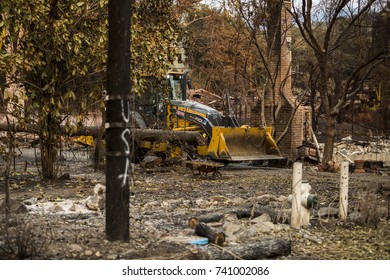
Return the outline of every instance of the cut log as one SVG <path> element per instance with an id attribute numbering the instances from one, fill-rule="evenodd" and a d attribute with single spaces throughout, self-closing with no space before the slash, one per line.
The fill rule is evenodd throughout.
<path id="1" fill-rule="evenodd" d="M 202 256 L 206 259 L 223 260 L 239 259 L 250 260 L 270 259 L 283 256 L 287 256 L 291 254 L 291 241 L 289 240 L 279 238 L 275 238 L 271 239 L 262 240 L 250 243 L 240 244 L 235 244 L 231 246 L 227 246 L 222 248 L 219 248 L 215 246 L 207 246 L 207 251 L 205 250 L 202 252 L 207 256 Z"/>
<path id="2" fill-rule="evenodd" d="M 207 223 L 212 223 L 221 221 L 223 219 L 224 215 L 223 213 L 214 213 L 210 214 L 197 217 L 193 217 L 189 219 L 188 224 L 190 228 L 195 228 L 196 224 L 200 222 Z"/>
<path id="3" fill-rule="evenodd" d="M 199 220 L 195 217 L 193 217 L 189 219 L 188 222 L 188 226 L 193 229 L 195 229 L 197 224 L 199 224 Z"/>
<path id="4" fill-rule="evenodd" d="M 189 219 L 188 224 L 190 228 L 195 228 L 196 224 L 200 222 L 207 223 L 212 223 L 219 222 L 223 219 L 226 214 L 236 214 L 238 219 L 252 218 L 252 219 L 262 215 L 265 213 L 269 214 L 273 222 L 278 222 L 281 220 L 281 216 L 279 212 L 269 208 L 270 207 L 265 207 L 258 204 L 253 211 L 253 207 L 249 208 L 239 208 L 227 211 L 202 215 L 197 217 L 193 217 Z"/>
<path id="5" fill-rule="evenodd" d="M 225 234 L 222 232 L 217 232 L 215 231 L 205 223 L 201 222 L 199 222 L 195 227 L 195 234 L 197 234 L 199 236 L 208 238 L 210 243 L 212 243 L 216 244 L 220 246 L 223 246 L 224 243 L 226 238 Z"/>

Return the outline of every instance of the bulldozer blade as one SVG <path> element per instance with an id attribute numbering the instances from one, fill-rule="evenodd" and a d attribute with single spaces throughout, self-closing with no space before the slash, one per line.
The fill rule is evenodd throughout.
<path id="1" fill-rule="evenodd" d="M 262 128 L 250 127 L 245 126 L 243 127 L 230 128 L 222 127 L 213 127 L 212 137 L 208 149 L 208 153 L 210 157 L 216 160 L 237 161 L 262 160 L 271 159 L 279 159 L 283 158 L 277 145 L 271 135 L 272 131 L 271 127 Z"/>

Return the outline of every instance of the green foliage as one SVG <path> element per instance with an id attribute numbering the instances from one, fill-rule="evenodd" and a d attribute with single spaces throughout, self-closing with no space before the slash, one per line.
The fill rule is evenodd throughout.
<path id="1" fill-rule="evenodd" d="M 178 53 L 177 45 L 180 40 L 180 29 L 178 21 L 174 13 L 174 7 L 171 0 L 164 0 L 156 1 L 151 0 L 147 1 L 136 1 L 133 5 L 132 25 L 131 34 L 131 67 L 132 91 L 137 94 L 143 94 L 147 86 L 147 78 L 151 76 L 161 78 L 167 74 L 169 68 L 172 64 Z"/>
<path id="2" fill-rule="evenodd" d="M 30 0 L 26 1 L 19 0 L 3 3 L 1 9 L 4 16 L 4 25 L 8 31 L 5 41 L 9 44 L 7 57 L 1 61 L 7 66 L 5 70 L 8 78 L 23 85 L 26 91 L 26 101 L 30 105 L 25 108 L 36 120 L 36 113 L 41 124 L 50 116 L 59 122 L 61 117 L 61 110 L 66 102 L 70 102 L 75 100 L 74 92 L 77 91 L 78 95 L 89 94 L 97 89 L 84 87 L 84 83 L 90 79 L 92 75 L 103 71 L 104 64 L 106 60 L 106 30 L 107 20 L 105 8 L 108 0 L 75 0 L 69 1 L 65 0 L 57 1 L 42 0 L 38 1 Z M 43 131 L 44 136 L 48 131 Z"/>
<path id="3" fill-rule="evenodd" d="M 60 0 L 56 1 L 44 0 L 18 0 L 10 2 L 1 2 L 2 23 L 7 31 L 5 38 L 7 55 L 2 57 L 3 64 L 7 78 L 12 82 L 23 86 L 25 92 L 23 96 L 24 114 L 27 122 L 36 121 L 40 126 L 39 136 L 41 141 L 42 169 L 45 177 L 54 177 L 54 171 L 53 166 L 56 160 L 56 145 L 58 141 L 59 129 L 61 123 L 69 111 L 65 112 L 64 106 L 70 104 L 78 104 L 81 111 L 86 108 L 84 96 L 90 96 L 100 91 L 101 86 L 96 81 L 97 73 L 103 73 L 106 56 L 106 47 L 107 19 L 106 12 L 107 0 Z M 95 83 L 91 86 L 87 83 L 95 78 Z M 78 102 L 75 103 L 75 92 L 77 92 Z M 22 99 L 21 94 L 17 98 Z"/>
<path id="4" fill-rule="evenodd" d="M 9 83 L 19 85 L 18 89 L 25 94 L 14 95 L 14 92 L 7 94 L 7 98 L 17 104 L 24 104 L 24 108 L 19 112 L 13 111 L 20 116 L 24 116 L 26 122 L 36 121 L 40 126 L 41 151 L 43 156 L 42 165 L 46 160 L 52 163 L 45 163 L 50 170 L 45 175 L 45 167 L 43 166 L 44 175 L 52 177 L 54 172 L 50 166 L 55 159 L 60 124 L 65 120 L 68 127 L 76 129 L 83 121 L 83 114 L 94 100 L 101 100 L 101 92 L 104 87 L 108 37 L 107 27 L 108 15 L 108 0 L 17 0 L 13 1 L 0 1 L 0 33 L 1 37 L 0 65 L 6 76 Z M 131 79 L 133 83 L 133 92 L 140 94 L 145 90 L 145 78 L 149 76 L 163 77 L 177 54 L 178 21 L 174 15 L 173 4 L 171 0 L 159 1 L 133 1 L 133 8 L 131 47 Z M 76 115 L 71 124 L 67 116 Z"/>

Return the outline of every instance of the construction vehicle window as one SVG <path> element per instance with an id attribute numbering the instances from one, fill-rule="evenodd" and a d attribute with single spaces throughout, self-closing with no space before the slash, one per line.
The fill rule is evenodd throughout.
<path id="1" fill-rule="evenodd" d="M 181 77 L 179 76 L 169 75 L 167 76 L 169 83 L 169 84 L 172 90 L 172 94 L 171 99 L 176 100 L 182 100 L 181 81 Z"/>

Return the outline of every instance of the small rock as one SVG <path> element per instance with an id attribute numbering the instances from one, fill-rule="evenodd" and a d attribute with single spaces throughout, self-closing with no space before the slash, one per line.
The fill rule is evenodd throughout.
<path id="1" fill-rule="evenodd" d="M 246 201 L 246 200 L 240 197 L 235 197 L 237 198 L 234 198 L 230 200 L 231 204 L 236 205 L 243 205 Z"/>
<path id="2" fill-rule="evenodd" d="M 48 208 L 49 213 L 50 212 L 54 212 L 52 213 L 57 212 L 61 212 L 65 210 L 59 205 L 56 204 Z"/>
<path id="3" fill-rule="evenodd" d="M 101 257 L 101 254 L 98 250 L 95 254 L 96 257 Z"/>
<path id="4" fill-rule="evenodd" d="M 275 227 L 273 223 L 271 222 L 266 222 L 262 223 L 258 223 L 252 226 L 253 229 L 260 233 L 269 233 L 273 231 Z"/>
<path id="5" fill-rule="evenodd" d="M 164 200 L 161 204 L 162 207 L 168 207 L 170 205 L 169 202 L 165 201 Z"/>
<path id="6" fill-rule="evenodd" d="M 234 223 L 228 222 L 224 222 L 223 227 L 225 234 L 230 236 L 235 234 L 242 230 L 241 226 Z"/>
<path id="7" fill-rule="evenodd" d="M 98 195 L 102 195 L 106 193 L 106 186 L 103 185 L 98 183 L 98 184 L 95 185 L 94 190 L 94 194 Z"/>
<path id="8" fill-rule="evenodd" d="M 75 203 L 71 203 L 73 204 L 68 208 L 68 211 L 75 212 L 77 209 L 77 207 Z"/>
<path id="9" fill-rule="evenodd" d="M 111 254 L 107 255 L 107 258 L 105 259 L 110 260 L 114 260 L 118 257 L 117 256 L 116 254 Z"/>
<path id="10" fill-rule="evenodd" d="M 98 211 L 96 210 L 101 210 L 105 208 L 105 198 L 104 196 L 96 195 L 91 195 L 93 196 L 89 196 L 86 200 L 86 202 L 85 202 L 88 209 Z"/>
<path id="11" fill-rule="evenodd" d="M 237 214 L 233 213 L 227 213 L 229 214 L 225 214 L 223 218 L 223 221 L 226 222 L 231 222 L 235 223 L 238 222 L 239 218 L 238 220 Z"/>
<path id="12" fill-rule="evenodd" d="M 67 247 L 69 248 L 69 252 L 74 253 L 78 253 L 82 252 L 83 248 L 80 245 L 76 244 L 71 244 Z"/>
<path id="13" fill-rule="evenodd" d="M 26 205 L 34 205 L 38 203 L 38 199 L 34 197 L 31 198 L 23 201 L 23 203 Z"/>
<path id="14" fill-rule="evenodd" d="M 258 236 L 258 233 L 255 228 L 251 227 L 251 228 L 245 230 L 241 232 L 237 235 L 237 241 L 240 242 L 247 242 L 257 236 Z"/>
<path id="15" fill-rule="evenodd" d="M 266 221 L 262 224 L 268 227 L 272 230 L 276 229 L 275 228 L 275 224 L 273 222 L 269 221 Z"/>
<path id="16" fill-rule="evenodd" d="M 267 222 L 271 221 L 271 218 L 269 214 L 267 213 L 265 213 L 251 220 L 252 225 L 253 224 Z"/>
<path id="17" fill-rule="evenodd" d="M 89 257 L 93 255 L 93 251 L 91 250 L 87 250 L 84 252 L 85 256 Z"/>

